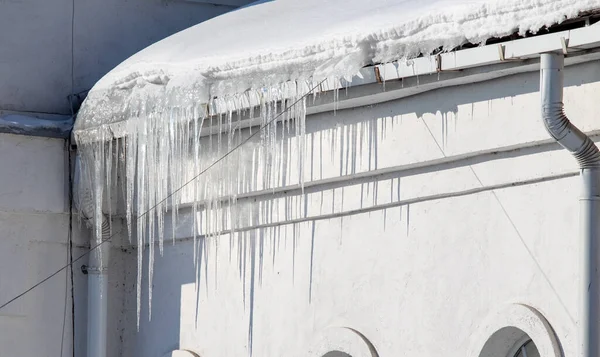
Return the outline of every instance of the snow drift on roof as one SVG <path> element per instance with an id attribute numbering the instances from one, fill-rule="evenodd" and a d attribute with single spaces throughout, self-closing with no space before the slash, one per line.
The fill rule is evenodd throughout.
<path id="1" fill-rule="evenodd" d="M 192 101 L 206 103 L 214 96 L 238 95 L 249 89 L 258 89 L 289 81 L 351 76 L 365 65 L 403 59 L 440 48 L 451 49 L 465 43 L 481 43 L 490 38 L 504 36 L 515 33 L 535 32 L 544 27 L 578 16 L 581 12 L 599 8 L 600 0 L 382 0 L 376 1 L 354 0 L 279 0 L 265 2 L 223 15 L 190 28 L 154 44 L 125 61 L 99 81 L 90 93 L 80 113 L 76 126 L 76 131 L 121 121 L 132 115 L 132 105 L 140 105 L 140 101 L 152 100 L 152 110 L 167 110 L 169 106 L 185 106 Z"/>

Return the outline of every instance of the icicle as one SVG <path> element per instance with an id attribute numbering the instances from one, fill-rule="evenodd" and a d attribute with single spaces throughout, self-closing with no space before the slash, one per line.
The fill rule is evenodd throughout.
<path id="1" fill-rule="evenodd" d="M 126 215 L 128 234 L 129 241 L 131 244 L 132 236 L 133 203 L 135 176 L 137 162 L 137 130 L 132 130 L 129 136 L 125 139 L 126 147 Z M 131 126 L 132 127 L 137 123 L 133 122 Z"/>
<path id="2" fill-rule="evenodd" d="M 95 222 L 102 221 L 102 203 L 108 203 L 108 216 L 113 216 L 113 196 L 118 184 L 122 185 L 128 236 L 131 243 L 134 230 L 137 255 L 136 296 L 138 329 L 140 324 L 143 271 L 147 266 L 148 319 L 152 317 L 152 305 L 155 250 L 157 245 L 161 256 L 164 252 L 165 214 L 170 213 L 171 236 L 174 245 L 180 205 L 184 204 L 191 208 L 193 217 L 194 263 L 197 273 L 207 252 L 204 247 L 205 239 L 211 239 L 226 232 L 230 234 L 230 250 L 241 247 L 236 231 L 240 225 L 273 223 L 277 205 L 262 203 L 257 211 L 238 208 L 238 197 L 251 191 L 273 189 L 291 183 L 298 183 L 304 190 L 305 170 L 305 159 L 307 155 L 306 114 L 307 98 L 314 83 L 307 81 L 294 81 L 225 98 L 215 98 L 201 106 L 190 93 L 168 92 L 165 99 L 147 98 L 127 103 L 124 114 L 130 118 L 126 124 L 127 136 L 112 142 L 112 138 L 100 138 L 99 142 L 80 146 L 89 165 L 82 169 L 81 177 L 94 184 Z M 286 200 L 285 212 L 297 216 L 306 209 L 304 199 Z M 255 126 L 242 131 L 242 115 L 260 118 L 260 130 Z M 250 148 L 237 149 L 250 134 L 260 138 L 260 144 Z M 357 131 L 346 131 L 344 140 L 355 156 L 356 143 L 349 144 L 351 135 L 356 142 Z M 336 110 L 339 98 L 338 82 L 333 86 Z M 101 225 L 96 223 L 95 238 L 101 240 Z M 333 141 L 339 140 L 337 128 L 329 133 Z M 144 250 L 147 246 L 147 261 L 144 261 Z M 205 121 L 209 132 L 203 134 Z M 210 169 L 197 177 L 209 164 Z M 218 238 L 213 246 L 218 249 Z M 336 146 L 332 145 L 332 158 Z"/>
<path id="3" fill-rule="evenodd" d="M 104 164 L 105 178 L 104 182 L 106 186 L 106 194 L 108 206 L 109 232 L 110 231 L 112 235 L 112 186 L 113 182 L 112 167 L 113 163 L 112 140 L 109 140 L 106 145 L 107 149 L 103 158 Z"/>
<path id="4" fill-rule="evenodd" d="M 196 221 L 197 217 L 198 209 L 198 182 L 193 182 L 193 197 L 194 199 L 192 212 L 193 216 L 193 258 L 194 266 L 196 267 L 198 261 L 197 252 L 197 241 L 198 233 Z M 199 143 L 200 139 L 198 133 L 199 133 L 198 122 L 198 118 L 195 114 L 193 120 L 194 143 L 193 174 L 196 175 L 199 173 Z"/>
<path id="5" fill-rule="evenodd" d="M 142 272 L 145 225 L 147 214 L 143 214 L 146 210 L 146 183 L 145 179 L 146 161 L 146 151 L 147 139 L 146 135 L 147 121 L 143 119 L 139 125 L 144 129 L 139 132 L 139 141 L 137 167 L 137 210 L 138 214 L 137 221 L 137 254 L 138 258 L 137 271 L 137 283 L 136 287 L 137 295 L 137 323 L 138 331 L 140 326 L 141 304 Z"/>

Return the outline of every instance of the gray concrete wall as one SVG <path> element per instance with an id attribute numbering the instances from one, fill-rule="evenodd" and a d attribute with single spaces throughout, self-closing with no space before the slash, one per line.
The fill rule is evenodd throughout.
<path id="1" fill-rule="evenodd" d="M 90 89 L 98 79 L 132 54 L 167 36 L 230 10 L 233 6 L 221 6 L 177 0 L 58 0 L 54 1 L 34 0 L 1 0 L 0 8 L 0 111 L 13 111 L 70 114 L 68 96 L 72 93 L 79 93 Z"/>
<path id="2" fill-rule="evenodd" d="M 68 237 L 69 233 L 67 155 L 64 140 L 39 138 L 6 134 L 0 134 L 0 232 L 0 304 L 4 303 L 37 283 L 66 264 L 68 260 Z M 0 311 L 0 351 L 2 356 L 71 356 L 73 346 L 71 316 L 71 285 L 67 269 Z M 74 267 L 76 322 L 77 337 L 75 343 L 78 349 L 85 346 L 85 336 L 80 331 L 85 328 L 85 311 L 86 291 L 85 278 L 78 270 L 83 261 Z M 87 235 L 75 220 L 73 233 L 74 255 L 79 255 L 86 249 Z"/>
<path id="3" fill-rule="evenodd" d="M 40 282 L 51 274 L 66 266 L 69 261 L 69 245 L 68 156 L 64 140 L 7 134 L 0 134 L 0 204 L 0 305 Z M 76 356 L 85 355 L 86 347 L 87 301 L 87 276 L 81 272 L 82 265 L 87 264 L 90 232 L 84 223 L 80 222 L 75 209 L 72 228 L 73 258 L 85 256 L 73 265 L 73 286 L 70 281 L 70 269 L 65 269 L 12 303 L 0 310 L 0 357 L 31 356 L 71 356 L 74 347 Z M 120 248 L 120 243 L 110 251 L 113 258 L 112 269 L 118 274 L 112 274 L 109 279 L 110 309 L 110 326 L 122 326 L 124 293 L 125 288 L 122 275 L 124 263 L 128 261 L 128 251 Z M 122 347 L 121 330 L 110 328 L 109 335 L 109 356 L 118 356 Z M 75 340 L 73 336 L 73 315 L 75 322 Z M 71 297 L 72 286 L 74 297 L 74 306 Z"/>

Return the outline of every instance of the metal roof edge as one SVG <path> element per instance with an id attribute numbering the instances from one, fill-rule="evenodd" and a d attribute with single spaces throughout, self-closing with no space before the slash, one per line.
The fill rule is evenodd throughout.
<path id="1" fill-rule="evenodd" d="M 61 116 L 53 115 L 52 118 L 40 118 L 31 114 L 15 113 L 4 114 L 0 113 L 0 133 L 12 134 L 63 139 L 69 138 L 74 122 L 73 117 L 69 116 Z"/>

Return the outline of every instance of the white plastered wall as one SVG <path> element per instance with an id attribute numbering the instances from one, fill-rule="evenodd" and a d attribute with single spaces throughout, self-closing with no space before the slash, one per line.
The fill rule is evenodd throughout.
<path id="1" fill-rule="evenodd" d="M 188 349 L 204 356 L 311 356 L 328 347 L 335 349 L 344 341 L 354 354 L 368 353 L 354 337 L 328 331 L 342 327 L 360 332 L 382 356 L 463 356 L 475 353 L 488 339 L 480 334 L 489 324 L 489 318 L 509 304 L 525 304 L 539 312 L 549 322 L 566 356 L 577 354 L 578 224 L 578 171 L 576 161 L 549 140 L 539 115 L 538 73 L 534 72 L 487 82 L 444 89 L 375 106 L 314 115 L 307 118 L 307 145 L 304 194 L 299 190 L 258 196 L 240 203 L 241 210 L 256 220 L 232 238 L 227 234 L 202 240 L 200 269 L 194 270 L 190 210 L 183 210 L 174 245 L 166 244 L 164 256 L 155 258 L 152 322 L 148 322 L 146 285 L 144 289 L 141 328 L 135 332 L 135 257 L 128 259 L 126 268 L 122 356 L 161 356 L 175 349 Z M 600 63 L 593 62 L 566 69 L 565 105 L 568 116 L 588 133 L 600 129 L 595 113 L 599 113 Z M 375 133 L 361 150 L 354 150 L 353 132 Z M 288 159 L 292 177 L 296 166 L 293 154 Z"/>

